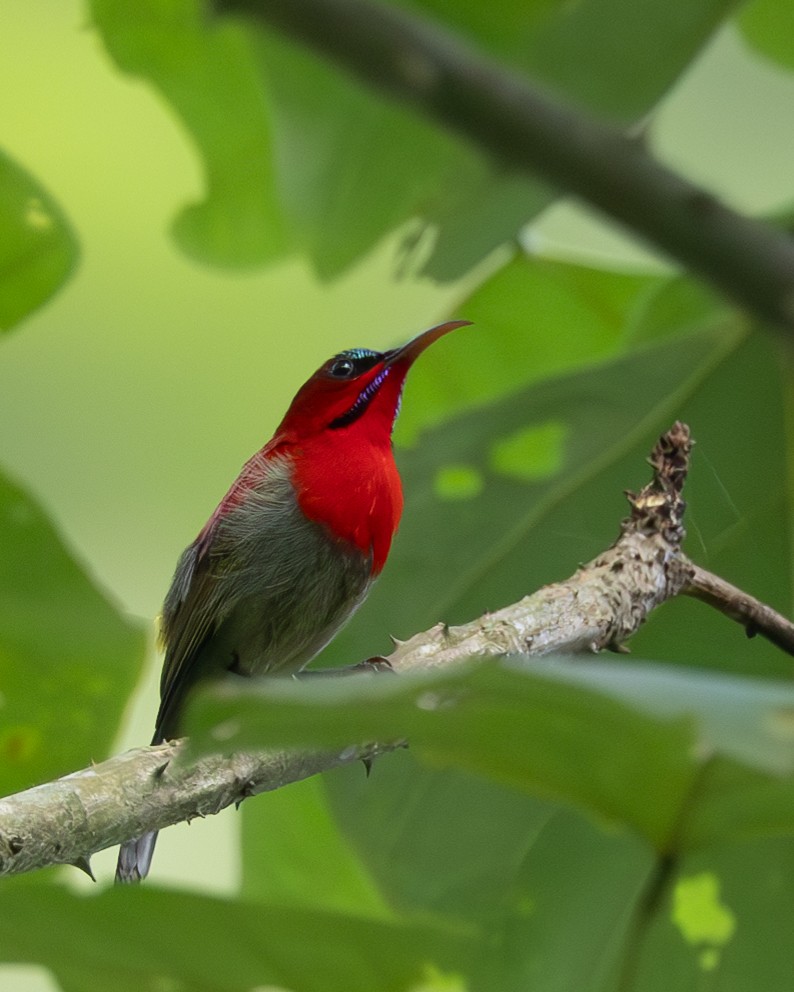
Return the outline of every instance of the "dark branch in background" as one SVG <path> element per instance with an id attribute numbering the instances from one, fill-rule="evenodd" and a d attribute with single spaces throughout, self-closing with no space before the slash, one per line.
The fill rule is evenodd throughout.
<path id="1" fill-rule="evenodd" d="M 681 592 L 698 596 L 794 654 L 794 625 L 764 605 L 691 563 L 682 552 L 684 503 L 681 494 L 688 468 L 691 442 L 687 425 L 678 423 L 660 438 L 652 453 L 653 480 L 638 493 L 627 493 L 632 510 L 615 544 L 564 582 L 549 585 L 513 605 L 455 628 L 440 624 L 398 645 L 388 660 L 393 672 L 427 671 L 475 657 L 486 659 L 517 653 L 536 657 L 557 653 L 596 652 L 607 647 L 618 651 L 657 606 Z M 188 767 L 173 763 L 183 745 L 171 743 L 132 751 L 95 766 L 0 801 L 0 875 L 16 874 L 52 864 L 72 863 L 88 871 L 90 855 L 148 830 L 159 829 L 183 820 L 209 815 L 245 798 L 363 758 L 369 758 L 400 745 L 351 746 L 341 751 L 325 753 L 290 751 L 208 757 Z"/>
<path id="2" fill-rule="evenodd" d="M 395 7 L 367 0 L 214 0 L 218 13 L 246 14 L 309 45 L 367 83 L 376 86 L 483 147 L 500 165 L 534 174 L 556 188 L 591 204 L 716 286 L 723 294 L 764 319 L 794 330 L 794 245 L 787 235 L 732 211 L 710 194 L 657 162 L 635 141 L 531 86 L 525 78 L 486 58 L 450 32 Z"/>

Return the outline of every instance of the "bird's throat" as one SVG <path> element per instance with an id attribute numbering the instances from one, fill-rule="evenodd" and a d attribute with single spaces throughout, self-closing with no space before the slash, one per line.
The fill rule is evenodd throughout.
<path id="1" fill-rule="evenodd" d="M 346 413 L 332 421 L 329 426 L 332 431 L 352 425 L 364 415 L 393 370 L 390 366 L 384 366 L 361 392 L 351 407 Z M 399 396 L 396 404 L 399 408 Z"/>
<path id="2" fill-rule="evenodd" d="M 372 574 L 377 575 L 383 568 L 401 515 L 403 503 L 402 489 L 390 444 L 375 444 L 359 429 L 360 420 L 343 431 L 328 431 L 304 443 L 295 463 L 295 486 L 299 504 L 306 517 L 323 525 L 337 539 L 351 545 L 371 559 Z"/>

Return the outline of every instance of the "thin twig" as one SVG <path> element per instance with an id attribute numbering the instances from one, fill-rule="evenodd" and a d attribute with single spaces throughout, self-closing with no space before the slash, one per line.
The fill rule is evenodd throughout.
<path id="1" fill-rule="evenodd" d="M 765 319 L 794 329 L 794 244 L 786 234 L 731 211 L 714 196 L 654 160 L 635 140 L 533 87 L 526 78 L 489 59 L 437 24 L 393 5 L 365 0 L 214 0 L 217 12 L 248 15 L 309 45 L 367 83 L 387 92 L 481 146 L 503 167 L 533 173 L 556 188 L 581 198 L 656 246 L 711 283 L 731 299 Z"/>
<path id="2" fill-rule="evenodd" d="M 707 603 L 732 619 L 745 626 L 748 637 L 761 635 L 786 652 L 794 656 L 794 624 L 775 610 L 718 576 L 692 563 L 690 580 L 681 590 L 682 594 L 696 598 Z"/>

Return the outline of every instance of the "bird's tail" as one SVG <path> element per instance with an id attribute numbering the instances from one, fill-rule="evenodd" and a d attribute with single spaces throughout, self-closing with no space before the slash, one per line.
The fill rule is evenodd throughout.
<path id="1" fill-rule="evenodd" d="M 151 831 L 122 845 L 120 849 L 117 864 L 115 878 L 116 883 L 125 884 L 138 883 L 146 877 L 150 869 L 158 832 Z"/>

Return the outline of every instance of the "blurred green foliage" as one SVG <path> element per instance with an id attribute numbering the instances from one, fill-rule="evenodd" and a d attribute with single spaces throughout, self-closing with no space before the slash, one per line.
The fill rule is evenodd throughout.
<path id="1" fill-rule="evenodd" d="M 746 38 L 759 52 L 789 69 L 794 67 L 794 10 L 786 4 L 781 5 L 772 0 L 754 0 L 744 6 L 740 13 L 738 22 Z"/>
<path id="2" fill-rule="evenodd" d="M 124 618 L 87 576 L 83 567 L 69 552 L 40 508 L 16 486 L 0 476 L 0 656 L 0 679 L 3 707 L 0 722 L 0 787 L 5 795 L 67 773 L 89 761 L 104 758 L 112 745 L 127 695 L 131 691 L 140 672 L 144 641 L 140 627 Z"/>
<path id="3" fill-rule="evenodd" d="M 36 181 L 0 151 L 0 277 L 0 333 L 7 331 L 48 299 L 68 277 L 76 263 L 78 250 L 75 237 L 61 209 Z"/>
<path id="4" fill-rule="evenodd" d="M 122 69 L 155 83 L 179 113 L 201 149 L 209 181 L 206 201 L 183 212 L 175 223 L 178 240 L 195 257 L 225 265 L 250 265 L 298 248 L 307 254 L 321 275 L 336 276 L 397 226 L 411 219 L 436 231 L 425 270 L 438 279 L 458 278 L 551 201 L 553 194 L 528 178 L 506 172 L 469 145 L 376 94 L 277 35 L 211 17 L 198 0 L 141 3 L 130 0 L 91 0 L 91 14 L 109 51 Z M 484 12 L 471 3 L 443 5 L 444 17 L 498 57 L 540 77 L 576 101 L 627 123 L 643 115 L 674 81 L 732 7 L 726 0 L 672 0 L 662 8 L 650 0 L 622 9 L 621 2 L 545 3 L 534 6 L 499 0 Z"/>

